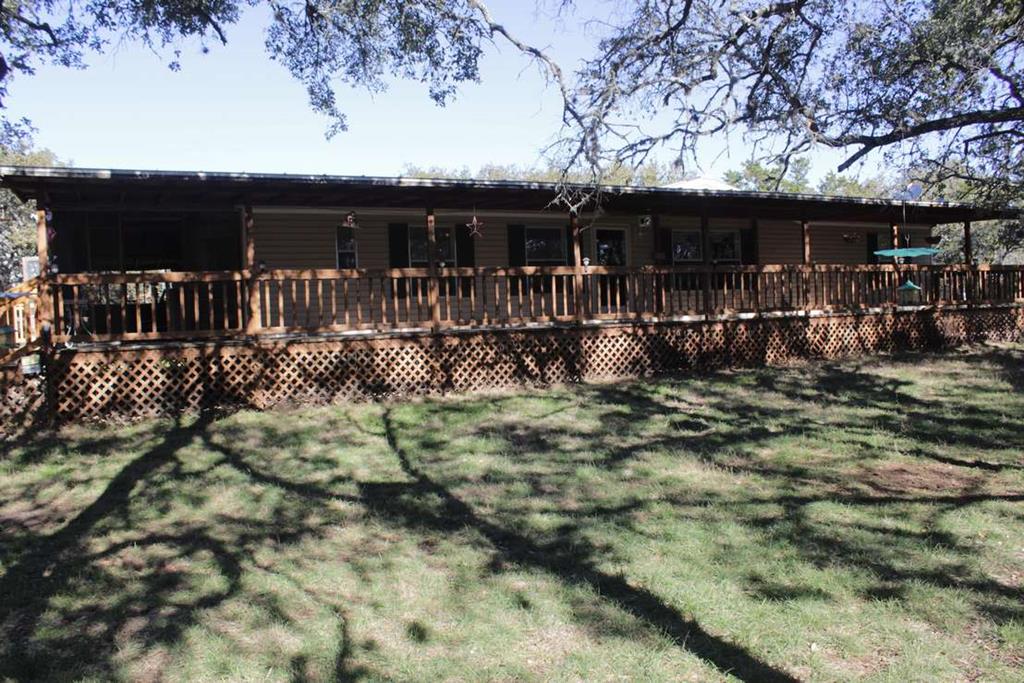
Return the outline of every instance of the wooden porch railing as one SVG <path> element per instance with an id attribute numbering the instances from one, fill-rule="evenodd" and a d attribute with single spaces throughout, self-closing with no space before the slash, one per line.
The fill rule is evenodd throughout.
<path id="1" fill-rule="evenodd" d="M 9 296 L 0 301 L 0 328 L 4 328 L 6 334 L 9 330 L 10 337 L 4 339 L 5 344 L 0 344 L 0 368 L 11 365 L 20 358 L 34 351 L 39 338 L 38 306 L 39 300 L 36 292 L 37 284 L 35 279 L 17 285 L 6 292 Z"/>
<path id="2" fill-rule="evenodd" d="M 757 315 L 798 311 L 850 311 L 907 304 L 942 305 L 1024 303 L 1024 267 L 1012 266 L 788 266 L 587 267 L 578 286 L 574 267 L 438 268 L 435 288 L 427 269 L 349 270 L 276 270 L 255 274 L 246 271 L 57 275 L 54 280 L 55 342 L 233 337 L 248 334 L 317 333 L 365 330 L 398 330 L 487 326 L 518 326 L 554 322 L 616 320 L 669 320 L 688 316 Z M 922 289 L 902 301 L 898 286 L 909 279 Z"/>
<path id="3" fill-rule="evenodd" d="M 11 328 L 13 332 L 13 340 L 16 345 L 23 345 L 38 339 L 38 322 L 37 315 L 38 297 L 36 293 L 37 281 L 33 279 L 16 285 L 5 292 L 6 297 L 0 300 L 0 327 Z"/>
<path id="4" fill-rule="evenodd" d="M 245 328 L 244 308 L 246 301 L 244 273 L 239 271 L 215 272 L 175 272 L 112 274 L 71 274 L 54 276 L 54 342 L 64 342 L 82 339 L 112 340 L 117 339 L 143 340 L 192 338 L 239 335 Z"/>

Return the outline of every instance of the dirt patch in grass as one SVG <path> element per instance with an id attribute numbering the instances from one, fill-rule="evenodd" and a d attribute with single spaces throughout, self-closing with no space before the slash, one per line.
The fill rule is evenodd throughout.
<path id="1" fill-rule="evenodd" d="M 42 501 L 27 497 L 20 500 L 15 500 L 6 505 L 0 505 L 0 531 L 5 533 L 35 535 L 48 533 L 66 523 L 68 519 L 73 518 L 78 508 L 74 500 L 67 496 L 60 496 L 59 498 Z"/>
<path id="2" fill-rule="evenodd" d="M 877 493 L 883 495 L 927 494 L 943 493 L 962 494 L 975 490 L 984 483 L 985 478 L 976 474 L 965 472 L 960 468 L 940 463 L 885 463 L 865 470 L 857 477 L 858 481 Z"/>

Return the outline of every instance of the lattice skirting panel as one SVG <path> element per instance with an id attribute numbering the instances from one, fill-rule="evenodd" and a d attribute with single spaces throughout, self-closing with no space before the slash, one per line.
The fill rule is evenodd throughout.
<path id="1" fill-rule="evenodd" d="M 44 424 L 49 419 L 45 392 L 46 387 L 42 378 L 22 376 L 20 372 L 6 369 L 0 372 L 0 437 L 10 433 L 15 433 L 35 424 Z"/>
<path id="2" fill-rule="evenodd" d="M 310 403 L 650 375 L 681 370 L 783 363 L 802 358 L 832 358 L 871 352 L 937 348 L 985 340 L 1024 340 L 1024 308 L 993 309 L 729 321 L 478 332 L 445 335 L 351 340 L 314 340 L 151 347 L 131 350 L 65 350 L 57 353 L 50 370 L 52 407 L 60 421 L 118 416 L 125 418 L 173 414 L 213 406 L 266 408 L 281 404 Z"/>

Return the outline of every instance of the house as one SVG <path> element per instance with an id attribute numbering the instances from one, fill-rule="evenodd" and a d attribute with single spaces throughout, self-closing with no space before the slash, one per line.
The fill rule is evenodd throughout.
<path id="1" fill-rule="evenodd" d="M 223 373 L 226 361 L 267 374 L 267 358 L 314 357 L 287 389 L 281 376 L 259 389 L 224 389 L 224 376 L 217 379 L 220 393 L 287 397 L 313 388 L 324 395 L 392 392 L 645 372 L 707 362 L 708 342 L 673 342 L 697 331 L 758 330 L 759 342 L 716 342 L 715 357 L 730 362 L 745 355 L 764 362 L 808 348 L 808 330 L 874 326 L 871 344 L 884 346 L 897 311 L 915 320 L 982 304 L 1010 307 L 1024 300 L 1020 269 L 971 264 L 970 222 L 1008 215 L 1007 211 L 965 205 L 679 187 L 611 187 L 577 215 L 552 205 L 557 186 L 532 182 L 0 167 L 0 184 L 39 206 L 38 341 L 59 380 L 85 398 L 69 400 L 67 411 L 103 411 L 110 403 L 90 398 L 81 366 L 96 368 L 114 358 L 182 358 Z M 881 248 L 930 246 L 935 224 L 962 224 L 967 236 L 963 265 L 893 262 L 874 256 Z M 188 404 L 208 400 L 165 391 L 162 398 L 143 400 Z M 474 368 L 452 371 L 452 358 L 476 358 Z M 910 301 L 898 287 L 909 279 L 918 288 Z M 117 388 L 122 380 L 110 380 L 109 400 L 120 401 Z M 554 348 L 549 359 L 536 357 L 540 348 Z M 356 352 L 370 355 L 355 367 Z"/>

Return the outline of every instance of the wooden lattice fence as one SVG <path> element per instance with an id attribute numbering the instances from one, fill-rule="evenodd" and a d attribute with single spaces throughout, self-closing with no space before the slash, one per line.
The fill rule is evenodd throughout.
<path id="1" fill-rule="evenodd" d="M 1024 308 L 1002 308 L 810 317 L 787 317 L 691 323 L 545 328 L 380 338 L 213 343 L 128 349 L 64 350 L 55 355 L 50 372 L 53 407 L 60 422 L 89 418 L 169 415 L 213 406 L 268 408 L 279 404 L 310 403 L 652 375 L 682 370 L 783 363 L 803 358 L 834 358 L 871 352 L 937 348 L 985 340 L 1024 340 Z"/>
<path id="2" fill-rule="evenodd" d="M 15 433 L 35 425 L 47 423 L 49 419 L 46 399 L 45 384 L 41 378 L 24 376 L 17 369 L 0 369 L 0 436 L 10 433 Z"/>

